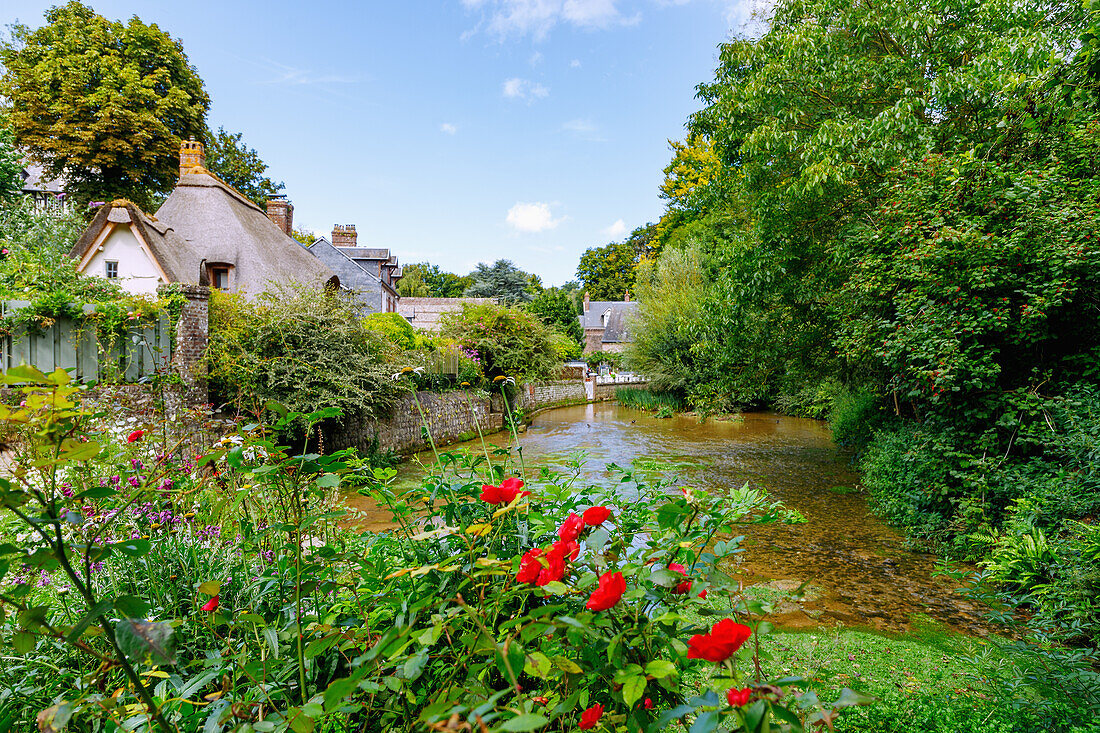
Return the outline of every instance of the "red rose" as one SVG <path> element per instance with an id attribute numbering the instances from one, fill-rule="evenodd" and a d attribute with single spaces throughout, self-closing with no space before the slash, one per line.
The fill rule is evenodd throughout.
<path id="1" fill-rule="evenodd" d="M 579 555 L 580 548 L 578 543 L 574 540 L 564 541 L 566 540 L 560 540 L 551 546 L 550 553 L 560 555 L 563 559 L 567 558 L 572 561 L 575 561 Z"/>
<path id="2" fill-rule="evenodd" d="M 512 477 L 504 480 L 500 486 L 496 486 L 483 484 L 480 499 L 485 502 L 492 505 L 505 504 L 509 503 L 514 500 L 517 496 L 526 496 L 530 495 L 530 491 L 519 491 L 524 484 L 521 479 Z"/>
<path id="3" fill-rule="evenodd" d="M 216 610 L 219 606 L 219 595 L 214 595 L 208 602 L 202 606 L 200 610 L 207 612 L 212 612 Z"/>
<path id="4" fill-rule="evenodd" d="M 610 609 L 618 603 L 626 589 L 625 581 L 621 572 L 607 572 L 600 577 L 597 590 L 592 593 L 585 606 L 590 610 L 599 611 Z"/>
<path id="5" fill-rule="evenodd" d="M 703 659 L 714 662 L 721 662 L 727 659 L 742 646 L 752 633 L 750 627 L 736 622 L 731 619 L 724 619 L 713 626 L 709 634 L 693 635 L 689 641 L 688 659 Z"/>
<path id="6" fill-rule="evenodd" d="M 598 526 L 608 519 L 611 513 L 607 507 L 603 506 L 593 506 L 583 512 L 583 520 L 586 525 L 591 526 Z"/>
<path id="7" fill-rule="evenodd" d="M 672 590 L 673 593 L 678 595 L 685 594 L 690 591 L 692 584 L 691 580 L 685 580 L 676 585 Z M 678 563 L 670 563 L 668 566 L 668 570 L 686 576 L 686 568 L 682 565 Z"/>
<path id="8" fill-rule="evenodd" d="M 579 536 L 584 527 L 584 521 L 581 516 L 571 512 L 559 529 L 558 534 L 561 540 L 567 542 L 576 540 Z"/>
<path id="9" fill-rule="evenodd" d="M 604 709 L 602 705 L 597 704 L 590 707 L 582 714 L 580 723 L 578 727 L 582 730 L 588 730 L 594 728 L 603 715 Z"/>
<path id="10" fill-rule="evenodd" d="M 553 552 L 553 547 L 551 551 L 545 554 L 546 566 L 541 569 L 535 584 L 539 586 L 544 586 L 551 582 L 560 580 L 564 577 L 565 571 L 564 554 Z"/>
<path id="11" fill-rule="evenodd" d="M 534 583 L 538 578 L 543 566 L 538 559 L 543 553 L 542 548 L 534 548 L 526 553 L 522 556 L 519 569 L 516 576 L 517 582 L 524 583 Z"/>
<path id="12" fill-rule="evenodd" d="M 141 439 L 145 434 L 143 430 L 136 430 L 129 434 L 127 441 L 128 443 L 132 443 L 137 441 Z"/>
<path id="13" fill-rule="evenodd" d="M 644 701 L 644 709 L 648 710 L 653 709 L 654 705 L 651 698 L 647 697 Z"/>
<path id="14" fill-rule="evenodd" d="M 727 691 L 727 700 L 729 704 L 734 707 L 740 707 L 746 705 L 751 697 L 752 691 L 750 688 L 739 689 L 733 688 Z"/>

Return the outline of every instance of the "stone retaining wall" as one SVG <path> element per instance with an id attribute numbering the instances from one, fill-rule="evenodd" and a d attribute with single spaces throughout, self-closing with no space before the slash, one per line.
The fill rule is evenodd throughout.
<path id="1" fill-rule="evenodd" d="M 398 402 L 389 418 L 384 420 L 346 420 L 344 426 L 331 432 L 327 437 L 330 448 L 357 447 L 363 455 L 370 450 L 376 439 L 378 451 L 406 454 L 425 449 L 429 445 L 423 436 L 421 428 L 424 423 L 411 395 L 407 395 Z M 485 434 L 499 431 L 504 423 L 501 413 L 490 413 L 490 401 L 472 392 L 456 391 L 443 393 L 419 392 L 418 398 L 426 416 L 428 426 L 437 445 L 445 445 L 476 437 L 478 425 Z"/>

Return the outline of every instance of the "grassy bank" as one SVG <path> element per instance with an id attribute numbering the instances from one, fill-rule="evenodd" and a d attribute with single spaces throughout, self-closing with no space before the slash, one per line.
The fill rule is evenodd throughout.
<path id="1" fill-rule="evenodd" d="M 686 410 L 686 403 L 682 398 L 674 394 L 666 392 L 656 392 L 645 388 L 631 387 L 618 387 L 615 392 L 615 399 L 620 405 L 650 411 L 660 411 L 679 412 Z"/>

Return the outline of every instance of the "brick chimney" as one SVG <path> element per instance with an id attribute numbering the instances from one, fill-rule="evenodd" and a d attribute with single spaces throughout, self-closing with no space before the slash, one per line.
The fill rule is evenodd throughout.
<path id="1" fill-rule="evenodd" d="M 588 313 L 590 309 L 590 297 L 587 291 L 585 290 L 583 300 L 583 312 Z"/>
<path id="2" fill-rule="evenodd" d="M 335 225 L 332 234 L 332 245 L 338 247 L 353 247 L 357 246 L 357 235 L 355 225 L 350 224 L 348 225 Z"/>
<path id="3" fill-rule="evenodd" d="M 195 141 L 192 136 L 189 141 L 181 141 L 179 160 L 181 176 L 190 173 L 201 173 L 206 172 L 205 164 L 206 164 L 205 152 L 202 143 Z"/>
<path id="4" fill-rule="evenodd" d="M 293 228 L 293 215 L 294 207 L 287 199 L 285 195 L 274 195 L 269 197 L 266 203 L 267 216 L 288 236 L 292 236 Z"/>

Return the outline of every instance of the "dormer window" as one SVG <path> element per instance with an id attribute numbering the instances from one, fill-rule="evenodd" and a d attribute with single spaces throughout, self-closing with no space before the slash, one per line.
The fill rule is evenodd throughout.
<path id="1" fill-rule="evenodd" d="M 105 277 L 108 279 L 118 279 L 118 261 L 105 261 Z"/>
<path id="2" fill-rule="evenodd" d="M 233 269 L 232 265 L 219 263 L 208 265 L 208 273 L 210 284 L 215 289 L 222 291 L 229 291 L 232 286 L 231 278 Z"/>

